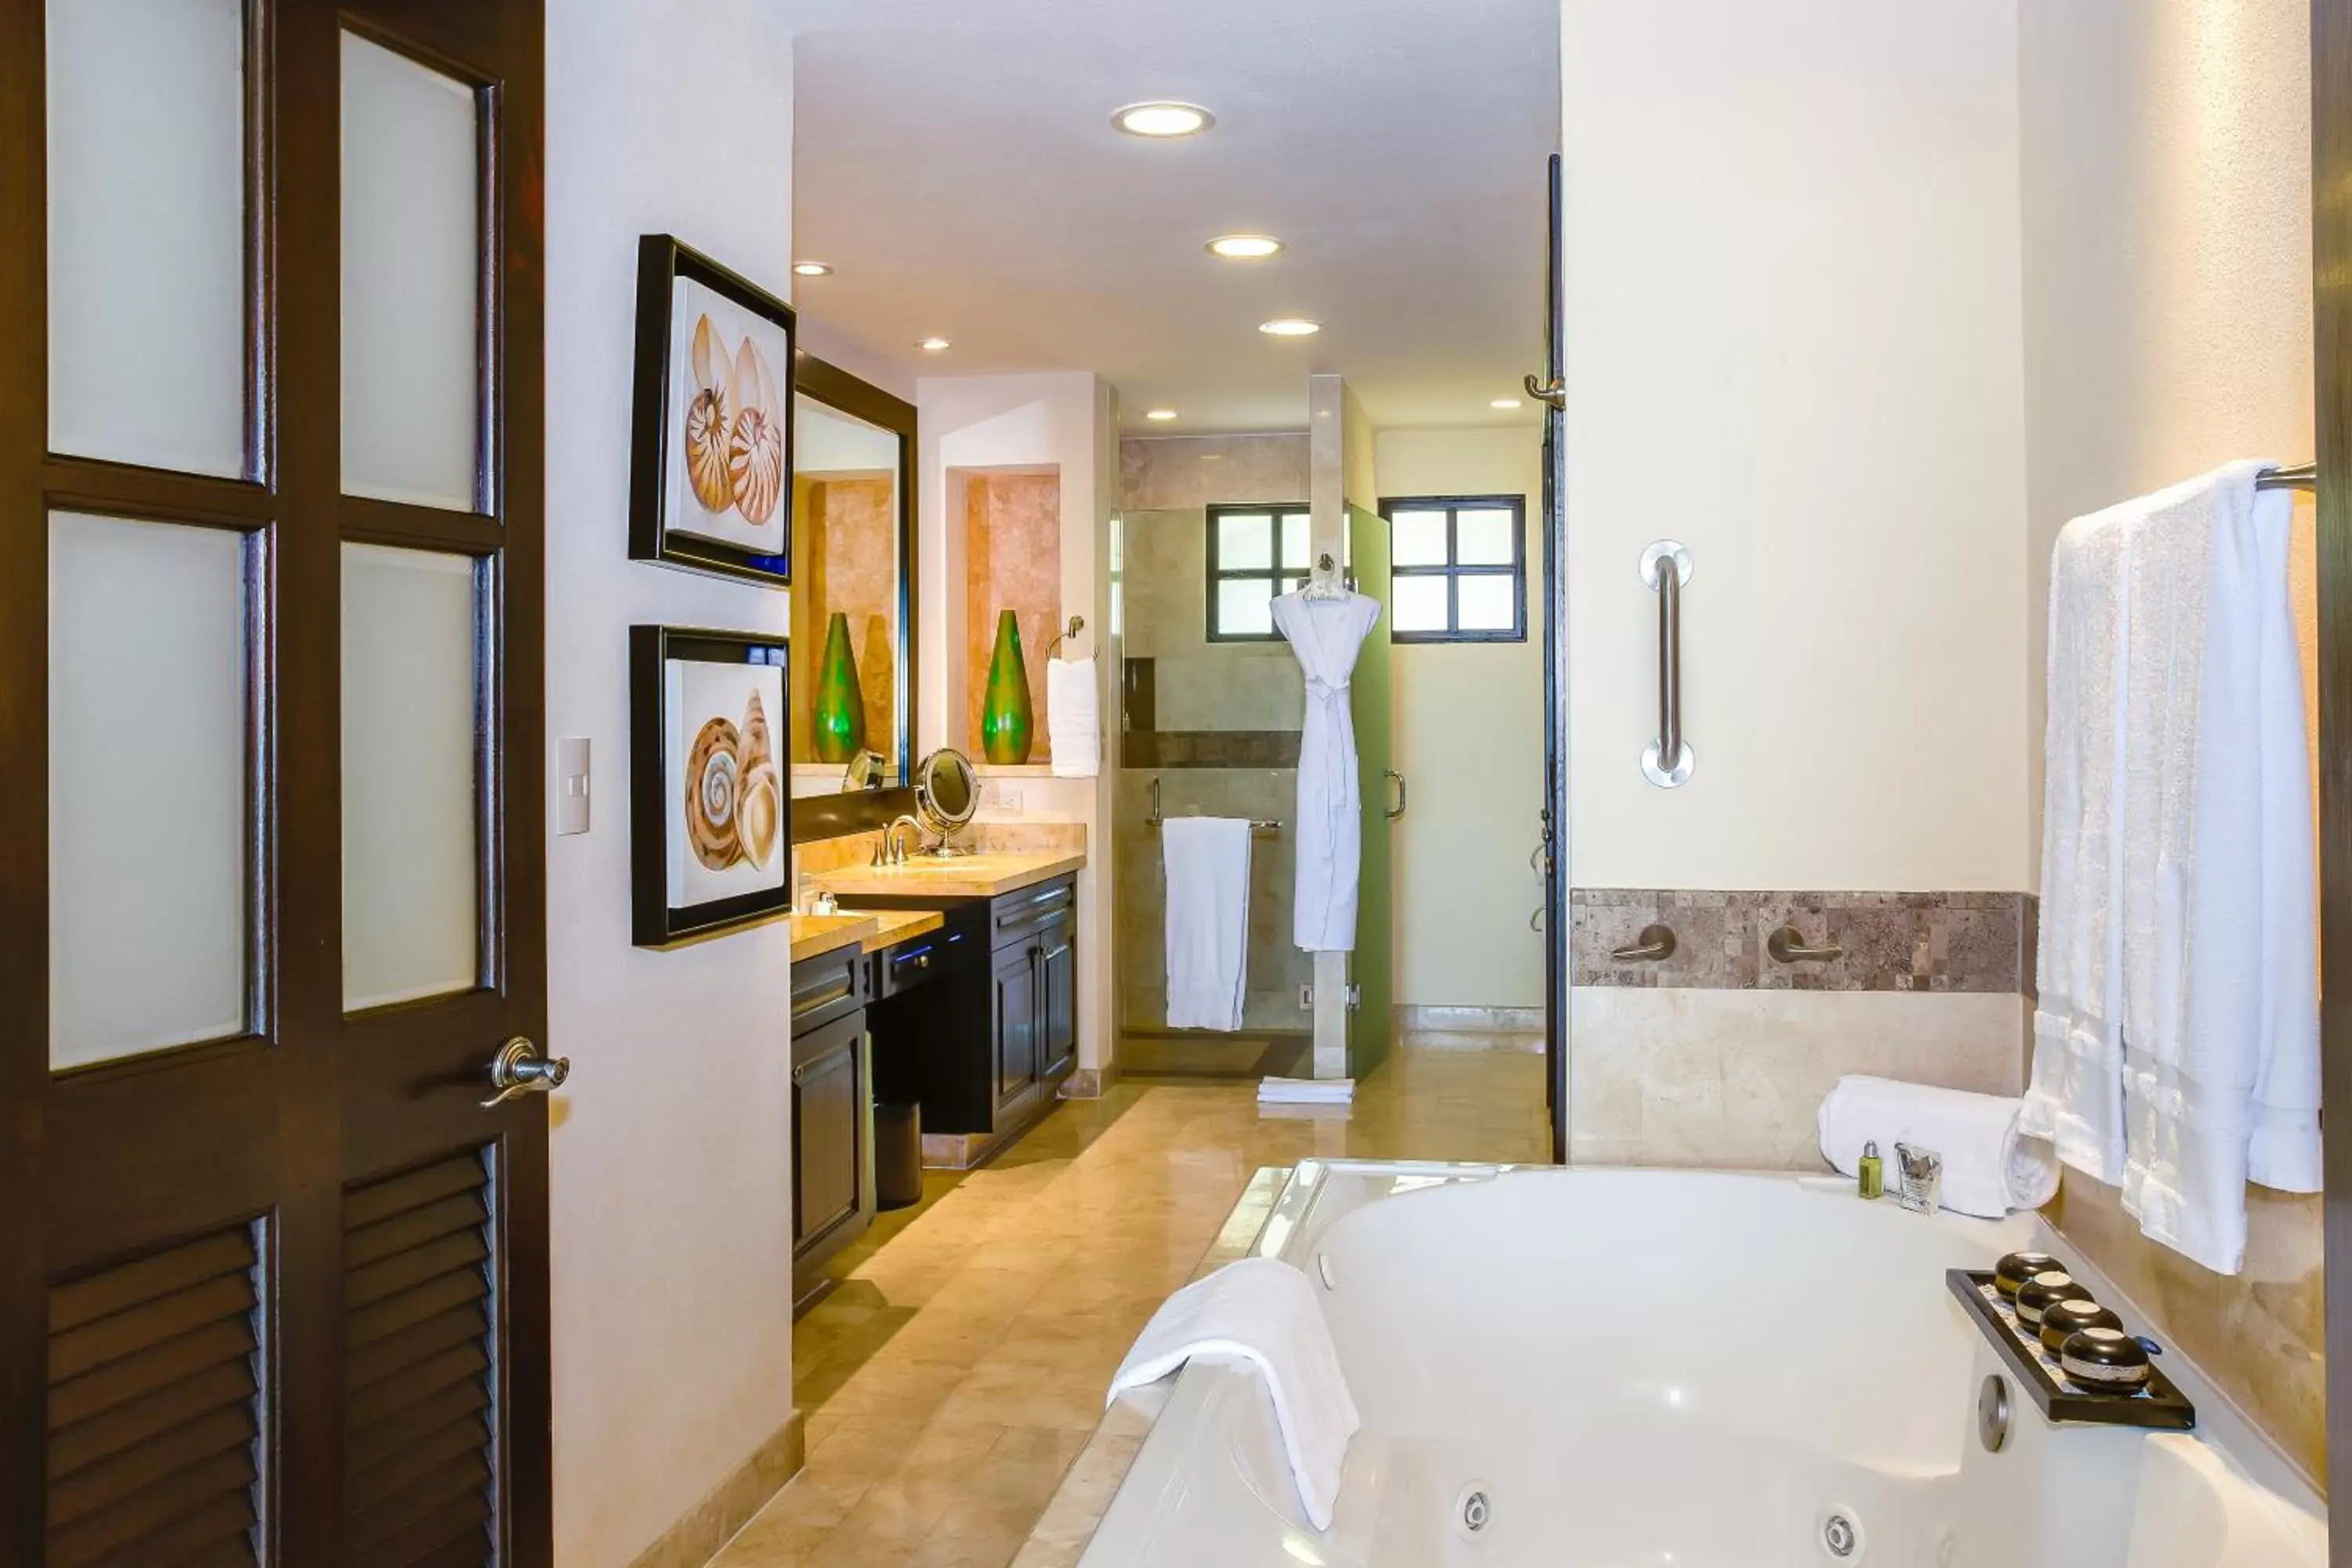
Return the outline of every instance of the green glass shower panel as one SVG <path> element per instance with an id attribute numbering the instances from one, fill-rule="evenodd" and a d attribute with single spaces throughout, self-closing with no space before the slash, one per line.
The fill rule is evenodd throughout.
<path id="1" fill-rule="evenodd" d="M 1351 682 L 1351 711 L 1358 753 L 1361 815 L 1361 860 L 1355 943 L 1349 963 L 1356 1004 L 1349 1015 L 1347 1039 L 1349 1073 L 1360 1080 L 1388 1057 L 1393 1033 L 1393 863 L 1390 811 L 1397 796 L 1391 774 L 1392 749 L 1391 642 L 1391 562 L 1388 522 L 1378 515 L 1351 504 L 1346 509 L 1356 591 L 1379 601 L 1382 612 L 1360 647 Z"/>

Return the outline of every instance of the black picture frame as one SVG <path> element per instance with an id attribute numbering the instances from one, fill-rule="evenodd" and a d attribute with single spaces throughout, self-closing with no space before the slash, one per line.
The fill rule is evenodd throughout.
<path id="1" fill-rule="evenodd" d="M 798 364 L 796 315 L 789 303 L 667 234 L 640 237 L 631 465 L 629 558 L 772 586 L 791 585 L 793 403 Z M 772 475 L 764 462 L 756 468 L 761 491 L 772 479 L 777 492 L 757 526 L 763 532 L 772 521 L 777 536 L 772 552 L 693 530 L 675 504 L 684 477 L 689 494 L 703 493 L 685 468 L 686 428 L 672 430 L 674 379 L 692 360 L 680 354 L 676 285 L 683 279 L 776 330 L 783 341 L 779 352 L 754 353 L 775 383 L 771 417 L 780 427 L 782 447 Z M 726 522 L 727 513 L 702 513 L 720 519 L 715 526 L 747 530 L 751 522 Z"/>
<path id="2" fill-rule="evenodd" d="M 789 639 L 785 636 L 639 624 L 630 630 L 630 810 L 633 943 L 659 950 L 703 940 L 790 913 L 793 904 L 789 784 L 783 760 L 789 756 Z M 773 668 L 777 698 L 763 715 L 770 730 L 766 754 L 777 795 L 770 848 L 779 870 L 775 886 L 708 900 L 672 902 L 669 872 L 673 857 L 691 856 L 683 799 L 672 787 L 669 764 L 675 749 L 666 674 L 673 663 Z M 735 775 L 738 805 L 752 768 L 739 753 Z"/>

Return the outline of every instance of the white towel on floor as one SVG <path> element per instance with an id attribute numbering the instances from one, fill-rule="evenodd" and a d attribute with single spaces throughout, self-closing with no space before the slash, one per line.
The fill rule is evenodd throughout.
<path id="1" fill-rule="evenodd" d="M 1250 880 L 1251 823 L 1246 819 L 1176 816 L 1166 818 L 1161 828 L 1166 886 L 1165 936 L 1168 1026 L 1234 1031 L 1242 1026 L 1245 992 Z"/>
<path id="2" fill-rule="evenodd" d="M 1046 675 L 1047 729 L 1052 774 L 1058 777 L 1093 777 L 1100 773 L 1102 749 L 1096 661 L 1091 658 L 1078 660 L 1049 659 Z"/>
<path id="3" fill-rule="evenodd" d="M 2292 497 L 2254 488 L 2261 463 L 2241 462 L 2162 493 L 2133 525 L 2128 557 L 2123 951 L 2126 1139 L 2124 1203 L 2147 1235 L 2225 1274 L 2242 1268 L 2246 1229 L 2244 1188 L 2249 1178 L 2302 1192 L 2319 1189 L 2316 918 L 2305 710 L 2286 581 Z"/>
<path id="4" fill-rule="evenodd" d="M 1839 1080 L 1819 1107 L 1818 1126 L 1822 1155 L 1845 1175 L 1856 1176 L 1865 1144 L 1874 1142 L 1891 1175 L 1897 1142 L 1937 1152 L 1942 1159 L 1941 1205 L 1979 1217 L 1998 1218 L 2014 1210 L 2037 1208 L 2056 1194 L 2059 1165 L 2049 1142 L 2020 1132 L 2021 1100 L 1852 1074 Z"/>
<path id="5" fill-rule="evenodd" d="M 1256 1096 L 1260 1103 L 1327 1104 L 1346 1104 L 1351 1102 L 1354 1085 L 1352 1078 L 1323 1079 L 1305 1079 L 1276 1076 L 1262 1079 Z"/>
<path id="6" fill-rule="evenodd" d="M 1276 1258 L 1250 1257 L 1233 1263 L 1171 1295 L 1148 1323 L 1112 1379 L 1106 1406 L 1123 1392 L 1156 1382 L 1197 1355 L 1235 1359 L 1253 1365 L 1264 1377 L 1305 1513 L 1317 1530 L 1329 1529 L 1349 1444 L 1360 1422 L 1313 1287 L 1297 1268 Z"/>
<path id="7" fill-rule="evenodd" d="M 2123 761 L 2130 527 L 2146 503 L 2134 502 L 2074 520 L 2063 528 L 2053 550 L 2048 618 L 2044 797 L 2033 1064 L 2021 1119 L 2025 1131 L 2052 1140 L 2062 1161 L 2104 1182 L 2118 1183 L 2123 1173 L 2121 906 L 2123 861 L 2119 839 L 2125 782 Z"/>

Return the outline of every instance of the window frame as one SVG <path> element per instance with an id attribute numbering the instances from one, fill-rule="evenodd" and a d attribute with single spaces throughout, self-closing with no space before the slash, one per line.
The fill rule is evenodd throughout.
<path id="1" fill-rule="evenodd" d="M 1219 586 L 1226 581 L 1265 581 L 1272 586 L 1271 599 L 1286 591 L 1282 584 L 1294 576 L 1303 583 L 1312 577 L 1312 568 L 1287 569 L 1282 565 L 1283 521 L 1290 515 L 1311 519 L 1310 503 L 1299 502 L 1229 502 L 1210 504 L 1206 510 L 1206 591 L 1204 595 L 1204 625 L 1207 642 L 1213 644 L 1255 643 L 1283 641 L 1279 630 L 1271 626 L 1265 633 L 1221 631 L 1219 625 Z M 1266 515 L 1271 519 L 1270 565 L 1265 568 L 1223 569 L 1219 561 L 1220 519 L 1232 515 Z"/>
<path id="2" fill-rule="evenodd" d="M 1399 630 L 1391 606 L 1389 634 L 1391 643 L 1414 644 L 1525 642 L 1528 638 L 1526 496 L 1490 494 L 1383 497 L 1380 503 L 1381 517 L 1391 525 L 1391 601 L 1394 579 L 1408 577 L 1443 577 L 1446 583 L 1447 626 L 1441 630 Z M 1507 564 L 1464 563 L 1459 561 L 1458 515 L 1463 510 L 1507 510 L 1511 515 L 1512 559 Z M 1401 565 L 1394 562 L 1393 520 L 1399 510 L 1445 512 L 1446 562 L 1440 565 Z M 1461 628 L 1458 585 L 1463 577 L 1507 577 L 1512 586 L 1514 620 L 1510 628 Z"/>

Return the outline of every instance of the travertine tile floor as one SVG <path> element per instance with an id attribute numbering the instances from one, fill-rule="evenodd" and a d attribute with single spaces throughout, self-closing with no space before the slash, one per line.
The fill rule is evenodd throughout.
<path id="1" fill-rule="evenodd" d="M 808 1464 L 714 1561 L 715 1568 L 1006 1568 L 1103 1416 L 1103 1392 L 1122 1354 L 1161 1299 L 1192 1276 L 1255 1172 L 1311 1156 L 1539 1161 L 1549 1157 L 1540 1057 L 1525 1053 L 1404 1049 L 1362 1083 L 1347 1119 L 1260 1116 L 1252 1084 L 1121 1083 L 1101 1100 L 1067 1102 L 991 1166 L 960 1178 L 937 1177 L 921 1207 L 887 1217 L 848 1258 L 844 1283 L 794 1326 L 796 1400 L 808 1414 Z M 1114 1478 L 1139 1441 L 1139 1429 L 1107 1429 L 1086 1459 Z"/>

